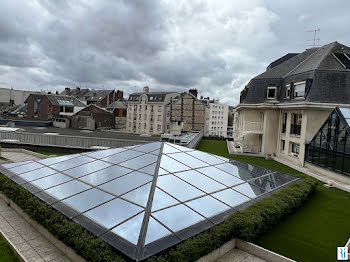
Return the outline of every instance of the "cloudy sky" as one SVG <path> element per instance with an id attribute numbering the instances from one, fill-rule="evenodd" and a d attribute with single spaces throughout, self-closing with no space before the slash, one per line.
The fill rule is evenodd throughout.
<path id="1" fill-rule="evenodd" d="M 264 70 L 270 62 L 289 52 L 300 52 L 308 48 L 308 39 L 313 39 L 313 34 L 307 30 L 320 28 L 320 44 L 338 41 L 349 46 L 350 0 L 320 0 L 314 1 L 296 0 L 292 1 L 258 0 L 112 0 L 9 0 L 0 2 L 0 87 L 12 87 L 17 89 L 62 91 L 66 86 L 73 87 L 78 86 L 99 89 L 121 89 L 127 94 L 141 90 L 143 86 L 148 85 L 152 91 L 164 91 L 169 90 L 186 91 L 190 88 L 198 88 L 200 95 L 218 98 L 224 103 L 231 105 L 237 104 L 240 92 L 251 78 Z"/>

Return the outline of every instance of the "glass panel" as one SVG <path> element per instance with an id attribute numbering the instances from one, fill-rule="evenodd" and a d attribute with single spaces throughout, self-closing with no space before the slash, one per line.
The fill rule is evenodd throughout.
<path id="1" fill-rule="evenodd" d="M 219 164 L 224 162 L 223 160 L 219 159 L 214 156 L 207 153 L 206 153 L 199 151 L 192 151 L 187 153 L 189 154 L 210 164 Z"/>
<path id="2" fill-rule="evenodd" d="M 171 232 L 159 223 L 151 216 L 149 220 L 146 237 L 145 242 L 146 245 L 154 241 L 164 237 L 170 234 L 171 234 Z"/>
<path id="3" fill-rule="evenodd" d="M 233 189 L 251 198 L 254 198 L 266 192 L 265 190 L 252 185 L 248 183 L 245 183 L 238 186 L 233 187 L 232 189 Z"/>
<path id="4" fill-rule="evenodd" d="M 63 173 L 65 173 L 72 176 L 76 178 L 105 168 L 111 166 L 111 164 L 101 161 L 97 160 L 90 163 L 79 166 L 72 169 L 67 170 Z"/>
<path id="5" fill-rule="evenodd" d="M 341 155 L 336 155 L 335 160 L 335 168 L 336 170 L 341 172 L 342 171 L 343 161 L 343 156 Z"/>
<path id="6" fill-rule="evenodd" d="M 20 177 L 26 180 L 26 181 L 30 181 L 41 178 L 47 176 L 51 175 L 57 172 L 57 171 L 54 170 L 47 167 L 42 168 L 38 169 L 20 175 Z"/>
<path id="7" fill-rule="evenodd" d="M 184 164 L 186 164 L 190 167 L 192 168 L 196 168 L 208 166 L 208 164 L 193 157 L 185 153 L 174 153 L 169 156 L 175 159 Z"/>
<path id="8" fill-rule="evenodd" d="M 161 168 L 159 168 L 158 173 L 158 175 L 164 175 L 169 173 L 169 172 Z"/>
<path id="9" fill-rule="evenodd" d="M 159 148 L 158 150 L 155 150 L 149 153 L 156 155 L 157 156 L 159 156 L 160 152 Z"/>
<path id="10" fill-rule="evenodd" d="M 203 195 L 204 193 L 185 182 L 176 177 L 172 175 L 167 175 L 169 176 L 164 176 L 158 177 L 157 184 L 158 187 L 162 189 L 166 192 L 173 196 L 181 201 L 185 201 L 199 196 Z"/>
<path id="11" fill-rule="evenodd" d="M 214 194 L 212 196 L 233 207 L 237 206 L 245 202 L 250 200 L 249 198 L 231 189 L 228 189 L 221 191 Z"/>
<path id="12" fill-rule="evenodd" d="M 344 117 L 345 118 L 350 118 L 350 109 L 348 108 L 339 108 L 339 109 Z"/>
<path id="13" fill-rule="evenodd" d="M 148 153 L 155 150 L 160 149 L 161 143 L 162 142 L 154 142 L 156 143 L 151 143 L 139 146 L 140 147 L 135 148 L 135 150 L 140 151 L 147 153 Z"/>
<path id="14" fill-rule="evenodd" d="M 30 162 L 30 163 L 15 167 L 9 170 L 15 174 L 21 174 L 25 172 L 27 172 L 44 167 L 44 166 L 38 163 L 34 162 Z"/>
<path id="15" fill-rule="evenodd" d="M 231 186 L 239 184 L 244 182 L 244 181 L 234 176 L 230 175 L 223 171 L 211 166 L 211 167 L 202 168 L 197 170 L 198 171 L 210 177 L 215 180 L 228 186 Z"/>
<path id="16" fill-rule="evenodd" d="M 187 182 L 191 184 L 208 193 L 209 193 L 220 190 L 225 188 L 225 186 L 209 178 L 194 170 L 189 170 L 191 171 L 180 172 L 175 175 L 181 178 Z"/>
<path id="17" fill-rule="evenodd" d="M 161 190 L 157 188 L 156 188 L 154 193 L 152 207 L 152 211 L 153 211 L 180 203 L 180 202 L 175 199 L 166 193 Z"/>
<path id="18" fill-rule="evenodd" d="M 8 169 L 18 166 L 26 164 L 31 162 L 33 161 L 25 161 L 23 162 L 18 162 L 6 164 L 2 164 L 3 167 L 7 169 Z"/>
<path id="19" fill-rule="evenodd" d="M 208 218 L 223 212 L 229 209 L 230 207 L 217 200 L 216 200 L 210 196 L 206 196 L 204 197 L 187 202 L 186 204 L 201 214 Z"/>
<path id="20" fill-rule="evenodd" d="M 141 171 L 151 175 L 154 175 L 156 167 L 156 164 L 158 163 L 153 163 L 155 164 L 152 164 L 141 169 L 138 171 Z"/>
<path id="21" fill-rule="evenodd" d="M 153 179 L 151 176 L 138 172 L 134 172 L 130 174 L 129 174 L 117 179 L 102 185 L 99 187 L 107 191 L 117 195 L 120 195 L 136 188 L 151 181 Z"/>
<path id="22" fill-rule="evenodd" d="M 119 164 L 122 166 L 134 169 L 138 169 L 146 166 L 157 161 L 158 159 L 158 157 L 154 155 L 150 154 L 146 154 L 135 158 L 131 160 L 121 163 Z"/>
<path id="23" fill-rule="evenodd" d="M 113 227 L 129 218 L 142 211 L 142 208 L 121 199 L 115 199 L 111 201 L 93 209 L 84 214 L 89 217 L 101 225 L 108 229 Z"/>
<path id="24" fill-rule="evenodd" d="M 168 145 L 165 143 L 163 147 L 163 154 L 172 153 L 177 153 L 182 152 L 178 150 L 173 147 Z"/>
<path id="25" fill-rule="evenodd" d="M 165 143 L 165 145 L 168 145 L 174 148 L 184 152 L 192 151 L 194 150 L 183 146 L 181 146 L 174 144 L 169 143 Z"/>
<path id="26" fill-rule="evenodd" d="M 36 180 L 31 183 L 38 187 L 45 190 L 45 189 L 61 184 L 70 180 L 72 180 L 73 179 L 65 175 L 59 173 L 40 179 Z"/>
<path id="27" fill-rule="evenodd" d="M 204 220 L 204 218 L 187 207 L 183 205 L 179 205 L 177 206 L 172 207 L 156 212 L 155 211 L 152 215 L 165 225 L 175 232 L 186 228 L 203 220 Z"/>
<path id="28" fill-rule="evenodd" d="M 80 178 L 79 179 L 95 186 L 106 182 L 126 174 L 132 172 L 132 170 L 118 166 L 113 166 L 102 170 Z"/>
<path id="29" fill-rule="evenodd" d="M 114 198 L 115 197 L 111 195 L 100 190 L 94 188 L 92 189 L 84 192 L 66 199 L 62 202 L 64 202 L 80 212 L 83 212 L 89 209 L 96 207 L 96 206 L 101 204 Z"/>
<path id="30" fill-rule="evenodd" d="M 60 171 L 66 170 L 68 169 L 82 165 L 86 163 L 94 161 L 94 160 L 95 159 L 84 156 L 81 156 L 76 158 L 62 162 L 52 165 L 50 167 Z"/>
<path id="31" fill-rule="evenodd" d="M 141 155 L 145 153 L 134 151 L 129 150 L 127 151 L 121 152 L 121 153 L 104 158 L 101 160 L 107 161 L 111 163 L 116 164 L 133 158 Z"/>
<path id="32" fill-rule="evenodd" d="M 115 149 L 102 150 L 87 154 L 85 155 L 99 159 L 102 158 L 116 154 L 122 152 L 126 150 L 125 148 L 113 148 Z"/>
<path id="33" fill-rule="evenodd" d="M 160 166 L 161 167 L 169 171 L 170 172 L 178 172 L 190 169 L 190 168 L 173 159 L 172 159 L 165 155 L 162 155 Z"/>
<path id="34" fill-rule="evenodd" d="M 75 154 L 71 155 L 67 155 L 58 157 L 52 157 L 37 161 L 40 163 L 46 165 L 50 165 L 67 160 L 78 157 L 79 156 L 81 155 L 79 154 Z"/>
<path id="35" fill-rule="evenodd" d="M 149 183 L 145 185 L 126 194 L 122 196 L 124 198 L 130 201 L 140 205 L 144 207 L 146 207 L 149 197 L 150 190 L 152 183 Z"/>
<path id="36" fill-rule="evenodd" d="M 235 176 L 240 177 L 239 171 L 238 167 L 233 164 L 229 163 L 223 163 L 225 164 L 216 165 L 216 167 L 230 174 Z"/>
<path id="37" fill-rule="evenodd" d="M 73 180 L 73 181 L 62 184 L 49 189 L 44 192 L 46 192 L 53 196 L 57 199 L 60 200 L 68 197 L 81 192 L 90 188 L 92 188 L 91 187 L 83 183 L 76 180 Z"/>
<path id="38" fill-rule="evenodd" d="M 130 242 L 135 245 L 137 245 L 140 233 L 140 231 L 143 221 L 144 216 L 144 212 L 142 212 L 142 213 L 134 217 L 115 228 L 112 231 Z"/>

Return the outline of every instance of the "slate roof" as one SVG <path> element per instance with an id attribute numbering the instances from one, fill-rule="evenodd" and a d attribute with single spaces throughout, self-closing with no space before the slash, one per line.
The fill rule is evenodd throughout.
<path id="1" fill-rule="evenodd" d="M 69 95 L 74 97 L 82 101 L 88 101 L 99 102 L 112 92 L 115 90 L 95 90 L 85 89 L 81 89 L 75 88 L 77 89 L 70 89 L 70 91 L 65 90 L 59 94 L 62 95 Z"/>
<path id="2" fill-rule="evenodd" d="M 70 105 L 78 107 L 85 107 L 87 106 L 76 98 L 72 96 L 62 95 L 47 94 L 46 96 L 47 96 L 52 105 L 58 105 L 62 106 L 66 105 Z"/>
<path id="3" fill-rule="evenodd" d="M 107 110 L 114 109 L 127 109 L 127 100 L 123 99 L 118 99 L 118 100 L 111 103 L 107 108 Z"/>
<path id="4" fill-rule="evenodd" d="M 306 81 L 306 95 L 304 101 L 324 103 L 350 103 L 350 70 L 345 68 L 337 59 L 333 53 L 341 53 L 350 54 L 350 48 L 337 42 L 333 42 L 321 47 L 308 49 L 299 54 L 286 55 L 275 61 L 270 64 L 265 72 L 253 78 L 241 93 L 240 103 L 249 104 L 265 103 L 268 102 L 266 98 L 267 86 L 274 85 L 278 87 L 277 103 L 293 103 L 302 101 L 303 100 L 285 99 L 285 85 L 302 81 Z"/>
<path id="5" fill-rule="evenodd" d="M 150 92 L 148 93 L 133 93 L 129 95 L 129 97 L 128 101 L 136 101 L 138 102 L 140 97 L 142 94 L 146 94 L 148 98 L 148 102 L 164 102 L 165 97 L 169 94 L 173 93 L 175 92 Z"/>

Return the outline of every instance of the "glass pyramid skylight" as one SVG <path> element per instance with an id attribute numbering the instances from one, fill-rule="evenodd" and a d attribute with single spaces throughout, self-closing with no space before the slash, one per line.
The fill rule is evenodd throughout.
<path id="1" fill-rule="evenodd" d="M 48 158 L 43 160 L 4 164 L 0 171 L 17 183 L 68 217 L 79 223 L 84 227 L 133 259 L 142 260 L 221 222 L 230 214 L 245 207 L 251 202 L 267 195 L 272 191 L 298 180 L 297 178 L 199 151 L 167 143 L 156 142 L 137 146 L 104 150 L 93 152 Z"/>

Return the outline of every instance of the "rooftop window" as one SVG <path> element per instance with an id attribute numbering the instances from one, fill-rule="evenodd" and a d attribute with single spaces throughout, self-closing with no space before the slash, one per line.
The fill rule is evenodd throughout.
<path id="1" fill-rule="evenodd" d="M 294 88 L 294 98 L 300 98 L 305 96 L 305 81 L 303 82 L 295 83 Z"/>
<path id="2" fill-rule="evenodd" d="M 267 91 L 267 99 L 276 99 L 277 95 L 277 87 L 275 86 L 268 86 Z"/>

